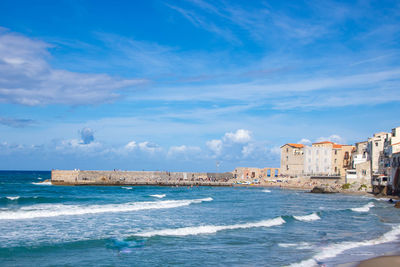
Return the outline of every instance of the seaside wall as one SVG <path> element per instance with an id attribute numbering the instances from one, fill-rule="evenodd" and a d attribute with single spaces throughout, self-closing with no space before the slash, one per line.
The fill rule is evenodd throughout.
<path id="1" fill-rule="evenodd" d="M 51 180 L 53 184 L 72 184 L 77 182 L 79 174 L 79 170 L 52 170 L 51 173 Z"/>
<path id="2" fill-rule="evenodd" d="M 70 171 L 52 170 L 52 183 L 56 185 L 218 185 L 225 186 L 230 185 L 233 174 L 229 172 L 225 173 L 203 173 L 185 172 L 139 171 L 84 171 L 78 170 Z"/>

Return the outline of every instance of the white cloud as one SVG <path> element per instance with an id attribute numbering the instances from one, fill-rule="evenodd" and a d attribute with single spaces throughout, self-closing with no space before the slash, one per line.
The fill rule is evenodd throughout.
<path id="1" fill-rule="evenodd" d="M 92 74 L 73 72 L 65 70 L 53 68 L 48 62 L 50 55 L 48 51 L 51 45 L 41 41 L 36 40 L 17 34 L 8 32 L 0 29 L 0 71 L 1 75 L 0 84 L 0 102 L 7 103 L 14 103 L 33 106 L 38 105 L 56 104 L 77 105 L 91 104 L 109 102 L 114 100 L 120 96 L 118 90 L 128 87 L 130 87 L 146 82 L 142 79 L 122 79 L 110 76 L 106 74 Z"/>
<path id="2" fill-rule="evenodd" d="M 129 143 L 125 145 L 125 149 L 129 151 L 131 151 L 135 149 L 136 147 L 137 149 L 137 143 L 134 141 L 133 141 L 129 142 Z"/>
<path id="3" fill-rule="evenodd" d="M 245 156 L 245 158 L 250 156 L 253 152 L 254 154 L 255 146 L 254 144 L 249 144 L 245 146 L 242 149 L 242 154 L 244 158 Z"/>
<path id="4" fill-rule="evenodd" d="M 235 133 L 229 132 L 225 134 L 223 140 L 226 141 L 230 141 L 234 143 L 245 143 L 249 142 L 252 138 L 251 136 L 251 132 L 248 130 L 242 129 L 238 129 Z"/>
<path id="5" fill-rule="evenodd" d="M 168 150 L 167 157 L 171 158 L 174 157 L 182 157 L 186 159 L 191 159 L 189 158 L 197 157 L 200 152 L 201 152 L 201 148 L 196 146 L 190 146 L 183 145 L 179 146 L 173 146 Z"/>
<path id="6" fill-rule="evenodd" d="M 311 140 L 310 140 L 306 138 L 303 138 L 299 141 L 297 142 L 300 144 L 308 145 L 312 144 Z"/>
<path id="7" fill-rule="evenodd" d="M 345 140 L 340 136 L 336 134 L 333 134 L 328 137 L 320 137 L 316 140 L 317 142 L 328 141 L 338 143 L 343 143 Z"/>
<path id="8" fill-rule="evenodd" d="M 146 141 L 139 143 L 138 146 L 140 150 L 146 152 L 151 153 L 158 152 L 162 150 L 162 148 L 158 145 L 157 144 Z"/>
<path id="9" fill-rule="evenodd" d="M 217 156 L 221 154 L 223 144 L 221 140 L 215 139 L 213 140 L 207 141 L 206 144 L 209 149 L 214 152 Z"/>

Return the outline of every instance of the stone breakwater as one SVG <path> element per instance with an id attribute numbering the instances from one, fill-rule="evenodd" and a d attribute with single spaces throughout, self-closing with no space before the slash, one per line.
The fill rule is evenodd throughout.
<path id="1" fill-rule="evenodd" d="M 93 171 L 71 170 L 52 170 L 51 177 L 51 183 L 54 185 L 148 185 L 171 186 L 231 186 L 232 184 L 233 175 L 231 172 L 221 173 L 206 173 L 184 172 L 149 171 Z"/>

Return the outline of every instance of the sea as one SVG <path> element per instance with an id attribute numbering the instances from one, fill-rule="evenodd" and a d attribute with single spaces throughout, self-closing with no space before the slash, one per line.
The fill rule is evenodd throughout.
<path id="1" fill-rule="evenodd" d="M 40 182 L 50 178 L 50 171 L 0 171 L 0 266 L 352 266 L 359 261 L 381 255 L 398 253 L 400 249 L 400 211 L 385 199 L 376 199 L 372 197 L 340 194 L 313 194 L 298 190 L 286 190 L 277 188 L 243 187 L 167 187 L 145 186 L 57 186 Z"/>

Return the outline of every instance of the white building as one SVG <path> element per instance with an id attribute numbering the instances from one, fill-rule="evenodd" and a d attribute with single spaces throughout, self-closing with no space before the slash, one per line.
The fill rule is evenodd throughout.
<path id="1" fill-rule="evenodd" d="M 331 162 L 332 164 L 332 148 L 324 146 L 320 147 L 315 146 L 309 147 L 308 146 L 304 148 L 304 171 L 306 175 L 332 175 Z"/>

